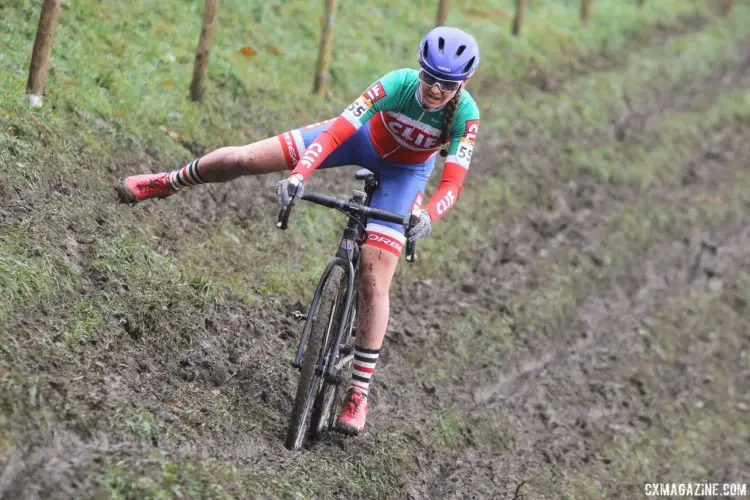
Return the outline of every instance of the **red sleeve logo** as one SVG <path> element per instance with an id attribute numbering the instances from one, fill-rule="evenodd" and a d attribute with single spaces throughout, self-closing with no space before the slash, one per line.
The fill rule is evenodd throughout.
<path id="1" fill-rule="evenodd" d="M 374 103 L 387 95 L 381 83 L 377 82 L 364 92 L 363 96 L 367 99 L 372 103 Z"/>
<path id="2" fill-rule="evenodd" d="M 479 121 L 477 118 L 473 120 L 467 120 L 465 124 L 464 140 L 470 142 L 472 145 L 475 141 L 476 136 L 478 129 Z"/>
<path id="3" fill-rule="evenodd" d="M 411 212 L 413 212 L 417 207 L 421 207 L 423 201 L 423 197 L 424 197 L 423 193 L 421 191 L 416 194 L 416 195 L 411 206 L 410 211 Z"/>

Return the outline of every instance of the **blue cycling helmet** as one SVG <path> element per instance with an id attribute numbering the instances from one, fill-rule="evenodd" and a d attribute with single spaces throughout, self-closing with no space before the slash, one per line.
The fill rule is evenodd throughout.
<path id="1" fill-rule="evenodd" d="M 468 79 L 477 70 L 479 63 L 479 49 L 476 40 L 469 34 L 459 29 L 445 26 L 441 26 L 433 29 L 423 38 L 419 46 L 418 59 L 421 67 L 436 77 L 447 80 L 460 81 Z"/>

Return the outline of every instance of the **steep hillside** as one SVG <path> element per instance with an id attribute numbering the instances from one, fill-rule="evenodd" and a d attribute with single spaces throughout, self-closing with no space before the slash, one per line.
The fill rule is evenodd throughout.
<path id="1" fill-rule="evenodd" d="M 4 498 L 380 498 L 394 496 L 416 498 L 636 498 L 647 481 L 750 482 L 750 432 L 746 424 L 750 399 L 750 274 L 750 211 L 747 206 L 750 116 L 750 7 L 739 4 L 727 18 L 717 17 L 708 1 L 650 0 L 641 8 L 615 0 L 598 0 L 590 25 L 579 27 L 576 2 L 533 1 L 521 39 L 508 36 L 512 1 L 457 1 L 448 19 L 477 33 L 484 63 L 471 87 L 484 117 L 471 172 L 459 205 L 419 247 L 420 263 L 400 266 L 392 294 L 392 319 L 374 385 L 370 423 L 360 438 L 334 437 L 296 454 L 284 449 L 282 440 L 298 377 L 290 365 L 301 327 L 288 314 L 307 302 L 344 222 L 340 215 L 309 206 L 299 209 L 286 233 L 275 230 L 275 175 L 186 190 L 168 200 L 129 207 L 116 204 L 112 187 L 119 176 L 173 168 L 220 145 L 244 143 L 337 114 L 363 88 L 387 69 L 413 65 L 414 47 L 434 18 L 434 2 L 352 2 L 337 18 L 332 90 L 322 102 L 309 95 L 321 12 L 319 2 L 223 2 L 206 101 L 198 106 L 185 100 L 202 2 L 73 2 L 62 11 L 44 109 L 27 110 L 22 93 L 38 10 L 37 2 L 0 3 L 0 17 L 10 21 L 0 40 L 0 106 L 0 495 Z M 342 194 L 356 186 L 349 168 L 313 176 L 310 189 Z M 238 52 L 252 46 L 254 58 Z"/>

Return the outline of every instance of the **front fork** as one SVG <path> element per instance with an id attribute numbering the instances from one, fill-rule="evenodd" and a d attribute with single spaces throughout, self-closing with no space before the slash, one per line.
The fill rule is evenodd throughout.
<path id="1" fill-rule="evenodd" d="M 342 367 L 353 357 L 353 353 L 341 348 L 341 343 L 348 326 L 353 303 L 355 282 L 360 256 L 360 240 L 365 234 L 364 226 L 365 222 L 359 217 L 350 217 L 346 228 L 343 233 L 336 256 L 328 264 L 322 276 L 307 314 L 302 336 L 292 366 L 299 369 L 312 326 L 313 314 L 316 309 L 324 287 L 334 267 L 341 266 L 345 273 L 346 287 L 346 292 L 343 303 L 343 309 L 333 313 L 339 315 L 339 320 L 335 340 L 336 349 L 332 349 L 325 360 L 316 368 L 319 373 L 325 369 L 324 378 L 330 382 L 340 383 L 338 374 Z M 368 202 L 371 194 L 355 191 L 351 201 L 359 203 Z M 339 354 L 343 355 L 342 359 L 337 359 Z"/>

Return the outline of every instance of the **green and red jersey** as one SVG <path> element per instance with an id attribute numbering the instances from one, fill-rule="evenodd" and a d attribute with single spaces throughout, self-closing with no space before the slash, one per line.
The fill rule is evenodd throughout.
<path id="1" fill-rule="evenodd" d="M 306 150 L 293 172 L 301 174 L 305 178 L 320 165 L 333 150 L 350 137 L 366 122 L 370 122 L 370 137 L 379 156 L 391 162 L 408 164 L 426 162 L 441 148 L 440 138 L 445 109 L 424 110 L 418 96 L 420 82 L 418 72 L 412 69 L 401 69 L 386 74 L 375 82 L 344 111 Z M 423 208 L 429 212 L 433 221 L 448 212 L 458 198 L 470 163 L 479 123 L 480 114 L 475 101 L 464 88 L 461 93 L 448 136 L 448 152 L 440 184 L 436 192 Z"/>

